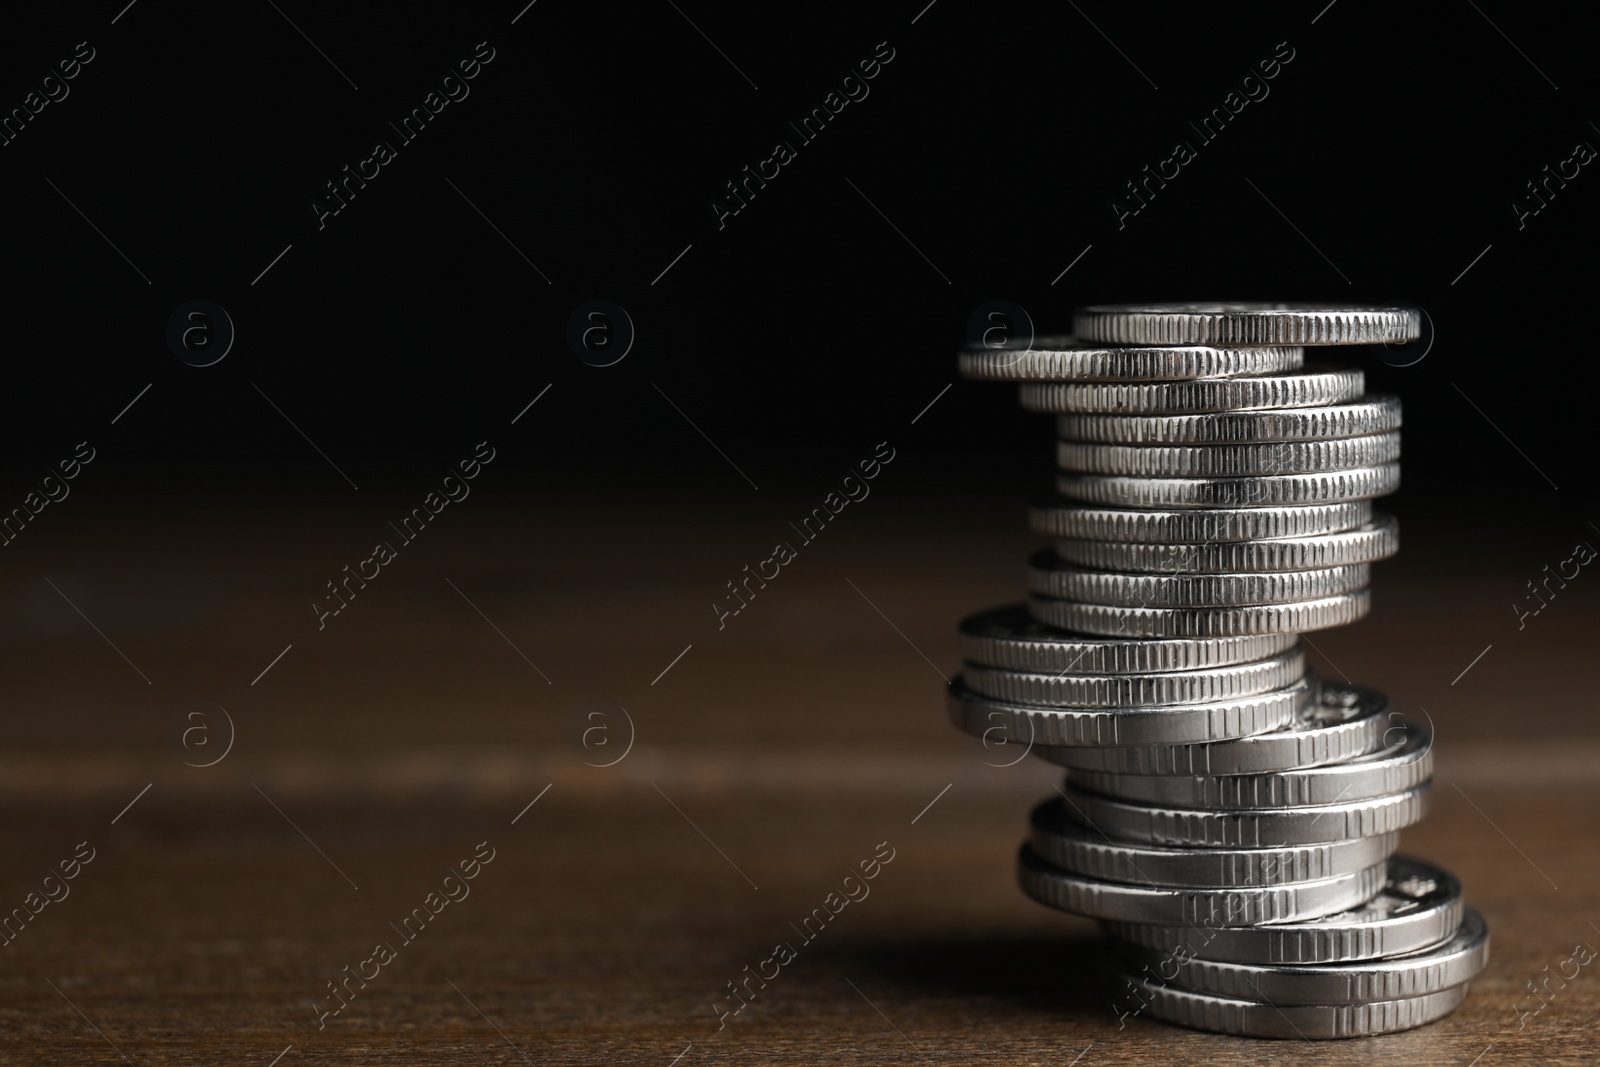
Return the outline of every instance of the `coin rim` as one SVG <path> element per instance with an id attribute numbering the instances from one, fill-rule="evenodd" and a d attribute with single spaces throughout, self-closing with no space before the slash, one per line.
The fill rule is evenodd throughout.
<path id="1" fill-rule="evenodd" d="M 1296 636 L 1285 634 L 1249 635 L 1219 638 L 1172 638 L 1122 639 L 1076 633 L 1049 626 L 1030 616 L 1025 601 L 968 615 L 958 626 L 963 660 L 992 668 L 1036 672 L 1062 670 L 1085 674 L 1142 674 L 1226 666 L 1266 658 L 1294 647 Z M 1009 612 L 1020 613 L 1033 625 L 1050 629 L 1060 635 L 1058 641 L 1042 637 L 1012 637 L 974 632 L 984 621 Z M 1140 658 L 1138 662 L 1116 661 L 1126 654 Z M 1065 661 L 1070 650 L 1077 650 L 1070 663 Z"/>
<path id="2" fill-rule="evenodd" d="M 1403 423 L 1402 399 L 1392 394 L 1366 394 L 1350 402 L 1309 407 L 1175 414 L 1065 413 L 1056 415 L 1057 438 L 1084 443 L 1162 446 L 1194 446 L 1340 439 L 1401 430 Z M 1249 431 L 1241 436 L 1228 436 L 1225 429 L 1234 425 Z M 1205 430 L 1222 431 L 1220 436 L 1203 436 Z"/>
<path id="3" fill-rule="evenodd" d="M 1200 951 L 1191 950 L 1195 957 L 1245 963 L 1284 964 L 1315 964 L 1372 959 L 1417 951 L 1437 944 L 1450 937 L 1462 921 L 1465 905 L 1461 884 L 1454 874 L 1438 865 L 1407 854 L 1397 853 L 1389 858 L 1389 882 L 1421 876 L 1442 885 L 1446 891 L 1437 903 L 1400 916 L 1389 915 L 1369 921 L 1335 925 L 1336 915 L 1306 923 L 1251 927 L 1214 928 Z M 1186 927 L 1105 922 L 1102 927 L 1112 936 L 1168 952 L 1188 943 Z"/>
<path id="4" fill-rule="evenodd" d="M 1081 764 L 1066 761 L 1139 757 L 1171 770 L 1123 770 L 1113 767 L 1085 767 L 1081 769 L 1114 773 L 1145 774 L 1263 774 L 1312 767 L 1378 752 L 1391 715 L 1389 698 L 1380 691 L 1366 686 L 1321 682 L 1319 702 L 1340 691 L 1355 691 L 1358 702 L 1370 704 L 1366 712 L 1335 723 L 1300 728 L 1295 722 L 1284 729 L 1225 741 L 1108 748 L 1037 745 L 1032 750 L 1046 761 L 1077 770 Z M 1303 752 L 1308 747 L 1320 753 L 1310 763 L 1285 764 L 1281 758 L 1245 766 L 1243 756 L 1259 761 L 1261 752 L 1270 755 L 1283 748 Z M 1211 763 L 1233 752 L 1235 761 L 1213 768 Z M 1348 737 L 1354 739 L 1335 752 L 1331 747 Z M 1204 766 L 1196 770 L 1196 756 L 1204 758 Z"/>
<path id="5" fill-rule="evenodd" d="M 1371 610 L 1370 587 L 1348 593 L 1306 601 L 1266 605 L 1202 608 L 1144 608 L 1108 606 L 1055 598 L 1030 596 L 1029 607 L 1035 618 L 1046 624 L 1106 636 L 1195 638 L 1270 633 L 1301 633 L 1346 625 L 1365 617 Z M 1114 622 L 1098 623 L 1098 619 L 1110 617 Z M 1047 612 L 1059 613 L 1054 619 Z"/>

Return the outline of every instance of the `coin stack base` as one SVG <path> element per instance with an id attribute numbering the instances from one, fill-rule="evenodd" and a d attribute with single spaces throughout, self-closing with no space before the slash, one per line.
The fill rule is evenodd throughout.
<path id="1" fill-rule="evenodd" d="M 1031 508 L 1030 525 L 1054 544 L 1029 561 L 1027 603 L 980 613 L 960 624 L 965 673 L 949 686 L 951 720 L 987 743 L 1016 743 L 1068 772 L 1062 788 L 1035 810 L 1017 865 L 1023 892 L 1046 905 L 1099 920 L 1110 938 L 1105 954 L 1116 1013 L 1234 1035 L 1298 1039 L 1356 1037 L 1408 1029 L 1449 1015 L 1488 960 L 1489 929 L 1447 870 L 1396 852 L 1401 831 L 1426 815 L 1432 774 L 1432 736 L 1372 688 L 1323 682 L 1306 666 L 1299 633 L 1358 621 L 1370 610 L 1371 565 L 1398 551 L 1398 523 L 1371 503 L 1399 487 L 1400 402 L 1366 394 L 1360 370 L 1305 364 L 1305 347 L 1403 342 L 1418 336 L 1421 315 L 1409 308 L 1270 304 L 1090 306 L 1075 314 L 1076 338 L 1044 338 L 1024 349 L 968 349 L 959 356 L 964 376 L 1019 383 L 1023 408 L 1057 415 L 1057 495 Z"/>

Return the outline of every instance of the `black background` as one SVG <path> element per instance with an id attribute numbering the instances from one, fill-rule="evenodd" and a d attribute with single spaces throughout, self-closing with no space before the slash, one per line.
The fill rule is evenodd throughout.
<path id="1" fill-rule="evenodd" d="M 998 297 L 1026 307 L 1042 333 L 1066 328 L 1074 304 L 1185 299 L 1410 300 L 1429 310 L 1438 336 L 1421 364 L 1393 369 L 1368 349 L 1337 352 L 1406 403 L 1406 493 L 1441 518 L 1588 517 L 1592 248 L 1600 181 L 1585 169 L 1520 231 L 1509 202 L 1581 140 L 1596 145 L 1588 38 L 1565 8 L 1494 4 L 978 5 L 963 2 L 777 7 L 540 2 L 497 5 L 213 4 L 119 0 L 51 9 L 0 38 L 0 102 L 9 110 L 84 39 L 97 56 L 0 154 L 6 221 L 5 506 L 84 438 L 98 449 L 92 492 L 160 486 L 201 503 L 220 490 L 348 491 L 336 472 L 284 420 L 287 415 L 355 483 L 413 494 L 486 437 L 503 448 L 506 485 L 632 492 L 820 493 L 880 439 L 900 447 L 906 484 L 949 493 L 1039 490 L 1049 479 L 1048 419 L 1020 415 L 1010 387 L 955 380 L 954 353 L 973 308 Z M 345 164 L 354 164 L 480 40 L 496 51 L 470 88 L 320 231 L 310 203 Z M 709 202 L 884 40 L 895 55 L 854 103 L 720 231 Z M 639 334 L 626 360 L 605 369 L 581 364 L 564 342 L 568 314 L 593 297 L 625 306 Z M 168 314 L 195 297 L 223 305 L 238 330 L 233 352 L 209 369 L 182 364 L 164 341 Z M 1295 56 L 1212 144 L 1200 147 L 1185 122 L 1211 109 L 1282 41 Z M 1120 230 L 1110 200 L 1183 137 L 1199 156 Z M 745 482 L 683 418 L 688 415 L 750 480 Z M 952 380 L 955 387 L 913 427 L 907 423 Z M 552 389 L 514 428 L 509 420 L 549 383 Z M 109 421 L 149 382 L 152 388 L 115 427 Z"/>

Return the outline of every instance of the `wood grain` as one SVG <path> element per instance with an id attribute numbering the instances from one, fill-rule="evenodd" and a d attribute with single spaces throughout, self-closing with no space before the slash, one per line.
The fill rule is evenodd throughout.
<path id="1" fill-rule="evenodd" d="M 708 603 L 782 516 L 715 503 L 661 508 L 648 552 L 618 514 L 593 501 L 549 503 L 528 512 L 480 509 L 403 560 L 320 633 L 305 604 L 362 540 L 374 516 L 327 510 L 291 529 L 217 509 L 175 519 L 132 509 L 104 518 L 139 539 L 113 541 L 83 533 L 46 543 L 6 578 L 6 742 L 0 754 L 1 908 L 17 907 L 84 840 L 96 857 L 3 948 L 0 1064 L 264 1064 L 327 1063 L 856 1063 L 1257 1063 L 1574 1064 L 1594 1061 L 1600 978 L 1587 966 L 1519 1029 L 1514 1007 L 1538 1008 L 1525 987 L 1584 943 L 1600 946 L 1598 736 L 1585 666 L 1592 656 L 1594 595 L 1578 588 L 1521 634 L 1501 601 L 1520 584 L 1514 558 L 1474 568 L 1384 564 L 1372 620 L 1315 638 L 1318 669 L 1377 685 L 1436 723 L 1435 809 L 1402 847 L 1453 869 L 1492 927 L 1492 962 L 1456 1015 L 1413 1033 L 1340 1044 L 1245 1041 L 1133 1019 L 1120 1031 L 1098 978 L 1096 928 L 1023 899 L 1011 871 L 1029 807 L 1051 792 L 1052 768 L 985 749 L 944 721 L 940 675 L 958 671 L 952 629 L 962 614 L 1017 597 L 1028 547 L 1015 510 L 958 521 L 938 501 L 890 500 L 871 519 L 808 551 L 721 632 Z M 393 929 L 482 841 L 496 857 L 408 943 Z M 794 928 L 886 841 L 894 856 L 856 901 L 806 943 Z M 213 768 L 180 742 L 191 712 L 226 707 L 238 730 L 233 751 Z M 723 1027 L 715 1005 L 782 940 L 799 946 L 795 958 Z M 385 940 L 397 955 L 320 1029 L 314 1003 Z M 89 627 L 38 576 L 47 575 L 101 631 Z M 627 734 L 619 706 L 633 718 L 634 747 L 611 768 Z M 255 686 L 249 683 L 286 644 L 294 647 Z M 1487 644 L 1494 648 L 1454 685 L 1451 680 Z"/>

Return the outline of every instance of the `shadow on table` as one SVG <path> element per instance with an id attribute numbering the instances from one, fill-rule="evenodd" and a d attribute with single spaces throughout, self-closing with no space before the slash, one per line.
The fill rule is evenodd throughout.
<path id="1" fill-rule="evenodd" d="M 905 992 L 938 998 L 987 998 L 1059 1018 L 1107 1018 L 1110 1000 L 1100 967 L 1103 938 L 1093 935 L 1076 937 L 1048 937 L 950 938 L 868 944 L 838 951 L 832 963 L 847 970 L 870 968 L 887 984 L 896 985 Z"/>

